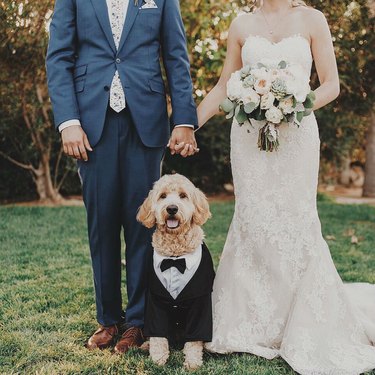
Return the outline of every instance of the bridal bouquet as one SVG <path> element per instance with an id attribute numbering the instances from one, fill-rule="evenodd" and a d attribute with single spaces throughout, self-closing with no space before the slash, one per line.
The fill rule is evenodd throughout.
<path id="1" fill-rule="evenodd" d="M 227 84 L 227 97 L 219 107 L 227 114 L 228 119 L 235 117 L 239 125 L 250 124 L 252 119 L 263 122 L 263 127 L 259 130 L 258 145 L 259 149 L 272 152 L 279 147 L 279 125 L 283 123 L 294 124 L 299 126 L 303 118 L 311 113 L 314 104 L 315 94 L 310 88 L 308 76 L 299 65 L 289 64 L 285 61 L 262 60 L 256 67 L 245 66 L 240 70 L 233 73 Z"/>

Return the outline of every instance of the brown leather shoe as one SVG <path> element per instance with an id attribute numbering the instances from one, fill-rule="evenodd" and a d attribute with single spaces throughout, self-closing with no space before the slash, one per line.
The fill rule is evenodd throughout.
<path id="1" fill-rule="evenodd" d="M 123 333 L 120 339 L 117 343 L 114 349 L 115 353 L 118 354 L 123 354 L 127 352 L 131 347 L 139 347 L 144 343 L 145 339 L 143 335 L 143 333 L 141 329 L 137 327 L 130 327 Z"/>
<path id="2" fill-rule="evenodd" d="M 91 350 L 94 349 L 104 349 L 108 347 L 114 343 L 115 336 L 117 335 L 119 331 L 117 325 L 108 326 L 104 326 L 100 325 L 100 326 L 90 338 L 87 343 L 86 347 Z"/>

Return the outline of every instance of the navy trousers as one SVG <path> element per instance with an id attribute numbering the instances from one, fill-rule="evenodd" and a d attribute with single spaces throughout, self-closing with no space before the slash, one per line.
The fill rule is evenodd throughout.
<path id="1" fill-rule="evenodd" d="M 87 212 L 88 231 L 96 297 L 97 319 L 100 324 L 107 326 L 125 321 L 128 326 L 143 327 L 144 318 L 145 292 L 148 278 L 147 269 L 152 257 L 151 237 L 153 231 L 144 227 L 136 221 L 136 213 L 154 183 L 160 176 L 160 168 L 165 148 L 151 148 L 144 146 L 138 135 L 128 108 L 118 114 L 108 107 L 103 133 L 99 142 L 89 154 L 89 162 L 79 161 L 78 166 L 83 189 L 83 197 Z M 125 256 L 126 260 L 126 279 L 128 302 L 125 314 L 122 309 L 121 286 L 121 233 L 123 227 L 126 246 Z"/>

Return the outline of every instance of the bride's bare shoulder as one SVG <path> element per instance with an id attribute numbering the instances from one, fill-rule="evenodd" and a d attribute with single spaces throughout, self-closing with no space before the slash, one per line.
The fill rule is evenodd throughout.
<path id="1" fill-rule="evenodd" d="M 320 37 L 322 32 L 328 29 L 328 26 L 326 18 L 322 12 L 312 7 L 301 6 L 295 9 L 295 15 L 297 16 L 296 21 L 300 24 L 306 35 L 308 35 L 311 42 Z"/>
<path id="2" fill-rule="evenodd" d="M 248 23 L 253 21 L 254 19 L 254 14 L 252 13 L 242 13 L 233 19 L 230 26 L 236 29 L 240 29 L 247 25 L 248 25 Z"/>
<path id="3" fill-rule="evenodd" d="M 249 33 L 250 28 L 256 21 L 257 16 L 253 13 L 244 13 L 240 15 L 239 15 L 235 18 L 232 20 L 229 32 L 242 44 L 241 42 Z"/>
<path id="4" fill-rule="evenodd" d="M 316 23 L 321 24 L 322 22 L 326 22 L 326 19 L 323 13 L 317 9 L 314 8 L 309 6 L 300 6 L 295 9 L 295 11 L 302 19 L 304 21 L 310 24 L 314 24 Z"/>

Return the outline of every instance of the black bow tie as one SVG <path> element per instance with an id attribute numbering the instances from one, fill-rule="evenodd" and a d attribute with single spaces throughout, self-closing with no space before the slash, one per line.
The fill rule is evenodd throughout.
<path id="1" fill-rule="evenodd" d="M 184 274 L 184 273 L 186 269 L 186 262 L 185 258 L 180 258 L 180 259 L 173 260 L 175 259 L 164 259 L 161 263 L 161 264 L 160 268 L 162 272 L 172 267 L 174 267 L 178 269 L 180 273 Z"/>

